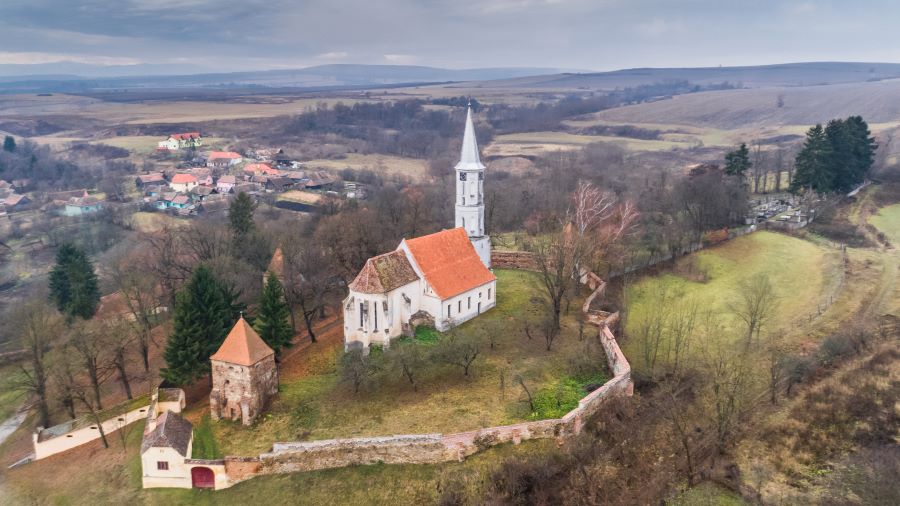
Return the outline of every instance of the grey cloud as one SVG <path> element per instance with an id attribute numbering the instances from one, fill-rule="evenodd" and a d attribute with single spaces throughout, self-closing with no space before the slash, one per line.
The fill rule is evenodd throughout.
<path id="1" fill-rule="evenodd" d="M 153 63 L 189 60 L 199 65 L 224 70 L 311 65 L 328 60 L 376 64 L 391 60 L 452 67 L 499 66 L 547 66 L 603 69 L 644 66 L 675 66 L 768 63 L 815 59 L 900 60 L 900 41 L 894 34 L 900 7 L 886 0 L 857 3 L 821 0 L 776 1 L 666 0 L 265 0 L 1 0 L 0 5 L 0 49 L 12 53 L 75 54 L 83 58 L 126 58 Z"/>

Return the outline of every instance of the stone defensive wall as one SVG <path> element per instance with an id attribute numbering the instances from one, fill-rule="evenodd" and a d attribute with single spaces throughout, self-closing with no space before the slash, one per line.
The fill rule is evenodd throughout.
<path id="1" fill-rule="evenodd" d="M 516 444 L 526 440 L 554 438 L 560 441 L 580 433 L 587 419 L 600 411 L 606 399 L 612 396 L 630 396 L 634 392 L 630 366 L 609 327 L 618 317 L 618 313 L 610 314 L 590 310 L 591 302 L 603 292 L 606 283 L 593 273 L 586 273 L 581 281 L 593 290 L 583 308 L 587 322 L 600 328 L 599 338 L 606 354 L 608 365 L 613 377 L 603 385 L 582 398 L 574 409 L 561 418 L 524 422 L 512 425 L 492 427 L 452 434 L 418 434 L 292 442 L 276 442 L 270 451 L 255 457 L 225 457 L 224 468 L 230 486 L 255 476 L 380 463 L 397 464 L 425 464 L 458 461 L 493 446 L 510 442 Z M 503 260 L 497 263 L 497 252 L 493 258 L 495 267 L 518 265 L 522 268 L 533 267 L 533 257 L 529 254 L 498 252 Z"/>

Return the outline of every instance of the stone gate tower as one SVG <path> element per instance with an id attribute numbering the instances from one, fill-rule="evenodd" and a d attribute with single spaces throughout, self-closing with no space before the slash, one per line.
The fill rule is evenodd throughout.
<path id="1" fill-rule="evenodd" d="M 265 343 L 248 323 L 241 317 L 230 332 L 217 352 L 210 357 L 213 383 L 210 395 L 210 410 L 212 419 L 226 418 L 232 420 L 241 420 L 244 425 L 250 425 L 265 407 L 270 397 L 278 392 L 278 375 L 273 350 Z"/>
<path id="2" fill-rule="evenodd" d="M 471 107 L 468 108 L 460 159 L 455 167 L 456 179 L 455 227 L 464 228 L 478 255 L 486 267 L 490 268 L 491 243 L 484 226 L 484 194 L 483 187 L 484 183 L 485 167 L 481 162 L 473 124 Z"/>

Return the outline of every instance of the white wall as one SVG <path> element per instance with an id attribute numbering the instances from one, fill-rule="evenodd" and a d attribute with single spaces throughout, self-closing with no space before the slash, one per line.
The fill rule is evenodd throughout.
<path id="1" fill-rule="evenodd" d="M 492 308 L 496 305 L 496 281 L 492 281 L 479 287 L 440 302 L 440 313 L 434 313 L 436 328 L 442 332 L 471 319 Z M 448 305 L 450 310 L 448 315 Z M 481 304 L 479 309 L 479 301 Z"/>
<path id="2" fill-rule="evenodd" d="M 386 294 L 367 294 L 351 291 L 347 299 L 343 303 L 345 346 L 352 341 L 360 341 L 365 348 L 372 344 L 389 345 L 390 339 L 401 336 L 403 324 L 408 322 L 410 317 L 420 309 L 421 291 L 421 281 L 417 280 L 391 291 Z M 360 327 L 360 304 L 367 305 L 368 313 Z M 404 299 L 404 295 L 411 300 L 408 305 Z M 387 302 L 387 312 L 384 311 L 384 302 Z M 377 327 L 375 312 L 377 311 Z"/>
<path id="3" fill-rule="evenodd" d="M 92 424 L 83 428 L 39 442 L 37 432 L 33 434 L 33 445 L 35 461 L 79 446 L 100 438 L 100 431 L 96 428 L 96 424 Z M 102 424 L 105 435 L 109 438 L 110 434 L 123 427 L 146 417 L 149 406 L 145 405 L 121 415 L 105 420 Z"/>
<path id="4" fill-rule="evenodd" d="M 166 447 L 160 448 L 150 448 L 141 455 L 142 465 L 142 482 L 143 488 L 167 487 L 172 488 L 193 488 L 189 466 L 185 465 L 185 458 L 172 448 Z M 168 470 L 159 470 L 156 465 L 160 461 L 168 462 Z M 190 456 L 192 451 L 192 440 L 188 446 L 187 455 Z"/>

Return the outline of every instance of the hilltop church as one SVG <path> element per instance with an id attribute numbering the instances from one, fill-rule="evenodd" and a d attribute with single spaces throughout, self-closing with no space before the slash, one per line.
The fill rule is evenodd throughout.
<path id="1" fill-rule="evenodd" d="M 468 108 L 460 159 L 456 166 L 455 228 L 424 236 L 401 241 L 396 250 L 369 259 L 349 287 L 349 294 L 343 303 L 345 349 L 360 347 L 365 350 L 372 344 L 388 347 L 392 338 L 411 332 L 417 324 L 428 324 L 443 332 L 475 317 L 496 305 L 496 278 L 490 270 L 491 243 L 484 226 L 484 180 L 485 166 L 481 163 L 472 118 L 472 110 Z"/>

